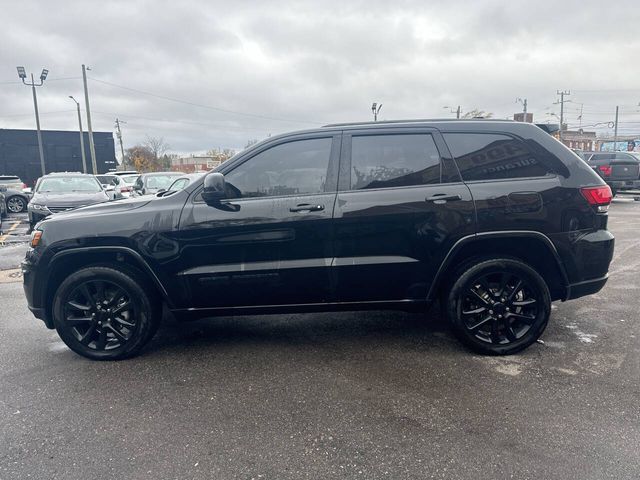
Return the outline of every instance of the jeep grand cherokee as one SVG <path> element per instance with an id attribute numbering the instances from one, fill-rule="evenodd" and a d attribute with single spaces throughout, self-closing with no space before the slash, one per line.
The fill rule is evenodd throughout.
<path id="1" fill-rule="evenodd" d="M 25 291 L 31 311 L 50 328 L 55 328 L 64 342 L 77 353 L 93 359 L 120 359 L 137 354 L 157 329 L 164 303 L 180 320 L 226 314 L 390 308 L 425 311 L 429 303 L 439 299 L 456 335 L 473 350 L 490 354 L 516 353 L 535 342 L 548 324 L 552 301 L 573 299 L 599 291 L 605 284 L 615 238 L 607 229 L 607 209 L 612 197 L 609 187 L 583 160 L 535 125 L 505 121 L 469 120 L 465 121 L 406 121 L 335 125 L 273 137 L 251 147 L 182 190 L 165 197 L 149 196 L 87 207 L 56 215 L 38 224 L 23 265 Z"/>

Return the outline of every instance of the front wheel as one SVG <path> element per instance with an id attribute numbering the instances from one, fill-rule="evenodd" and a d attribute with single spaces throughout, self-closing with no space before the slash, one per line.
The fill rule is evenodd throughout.
<path id="1" fill-rule="evenodd" d="M 53 318 L 55 327 L 59 335 L 69 348 L 80 355 L 96 360 L 118 360 L 136 355 L 153 335 L 160 320 L 159 302 L 152 300 L 151 290 L 142 277 L 134 272 L 110 267 L 94 266 L 84 268 L 69 275 L 59 287 L 55 295 L 53 309 Z"/>
<path id="2" fill-rule="evenodd" d="M 487 260 L 464 268 L 455 275 L 457 279 L 453 284 L 447 296 L 447 314 L 456 334 L 467 346 L 480 353 L 502 355 L 517 353 L 535 342 L 543 332 L 549 320 L 551 303 L 550 294 L 545 281 L 534 269 L 518 260 L 497 258 Z"/>

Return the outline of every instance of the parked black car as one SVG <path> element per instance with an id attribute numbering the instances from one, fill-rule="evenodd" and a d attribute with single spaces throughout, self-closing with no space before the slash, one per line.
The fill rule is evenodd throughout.
<path id="1" fill-rule="evenodd" d="M 39 178 L 36 184 L 32 198 L 28 205 L 29 222 L 32 228 L 41 220 L 54 213 L 62 212 L 82 206 L 105 202 L 110 199 L 100 183 L 93 174 L 66 173 L 52 173 Z"/>
<path id="2" fill-rule="evenodd" d="M 611 188 L 614 196 L 620 191 L 640 189 L 640 155 L 634 152 L 589 152 L 586 161 L 605 181 Z"/>
<path id="3" fill-rule="evenodd" d="M 599 291 L 605 284 L 615 238 L 607 229 L 607 210 L 612 196 L 609 188 L 593 170 L 567 148 L 532 124 L 505 121 L 471 120 L 344 124 L 272 137 L 238 154 L 198 181 L 169 196 L 148 196 L 80 209 L 48 219 L 32 234 L 32 245 L 22 265 L 25 291 L 30 310 L 79 354 L 94 359 L 119 359 L 137 354 L 158 328 L 163 303 L 181 320 L 227 314 L 388 308 L 424 311 L 430 302 L 440 299 L 457 337 L 477 351 L 492 354 L 512 354 L 534 343 L 548 324 L 552 301 L 573 299 Z"/>

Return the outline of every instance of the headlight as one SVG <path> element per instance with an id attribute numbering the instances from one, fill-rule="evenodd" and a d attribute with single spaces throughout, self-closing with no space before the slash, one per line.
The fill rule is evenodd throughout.
<path id="1" fill-rule="evenodd" d="M 44 205 L 29 203 L 28 206 L 29 209 L 40 211 L 46 211 L 48 210 L 46 206 Z"/>

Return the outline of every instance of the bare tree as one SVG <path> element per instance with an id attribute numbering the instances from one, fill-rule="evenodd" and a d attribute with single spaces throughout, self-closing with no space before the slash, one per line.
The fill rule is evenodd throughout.
<path id="1" fill-rule="evenodd" d="M 143 145 L 152 153 L 157 164 L 160 158 L 164 156 L 165 153 L 171 149 L 171 146 L 165 142 L 163 137 L 153 137 L 146 134 L 146 139 Z"/>
<path id="2" fill-rule="evenodd" d="M 482 118 L 491 118 L 493 115 L 493 113 L 484 111 L 485 110 L 480 110 L 476 108 L 466 113 L 462 116 L 463 119 Z"/>

